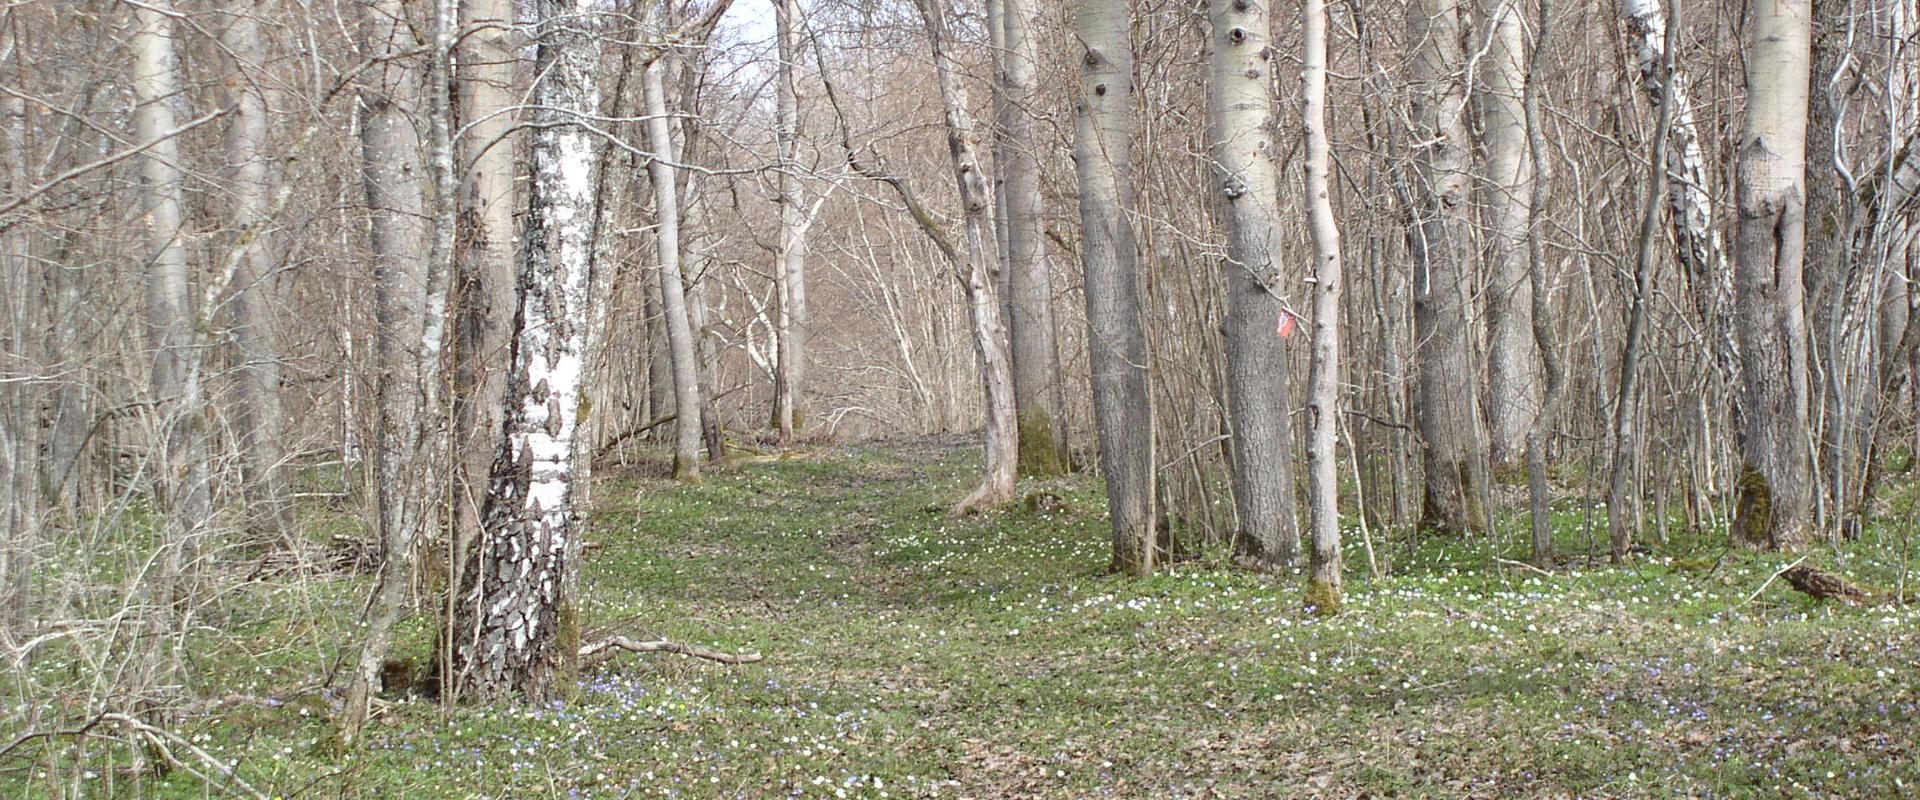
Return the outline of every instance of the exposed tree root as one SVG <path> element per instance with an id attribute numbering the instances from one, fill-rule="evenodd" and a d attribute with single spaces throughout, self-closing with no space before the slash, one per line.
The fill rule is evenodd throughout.
<path id="1" fill-rule="evenodd" d="M 1834 599 L 1852 606 L 1878 602 L 1885 599 L 1883 595 L 1855 585 L 1837 575 L 1804 565 L 1796 565 L 1780 572 L 1780 576 L 1795 589 L 1817 599 Z"/>

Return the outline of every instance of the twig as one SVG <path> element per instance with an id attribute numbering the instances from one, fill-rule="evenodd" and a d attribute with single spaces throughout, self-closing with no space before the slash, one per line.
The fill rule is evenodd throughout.
<path id="1" fill-rule="evenodd" d="M 259 800 L 267 800 L 267 796 L 255 789 L 238 776 L 227 764 L 206 751 L 174 733 L 148 724 L 125 714 L 117 713 L 104 713 L 98 716 L 101 721 L 113 722 L 141 736 L 164 759 L 172 766 L 188 773 L 210 786 L 215 785 L 213 781 L 178 758 L 167 745 L 171 744 L 181 748 L 225 778 L 239 794 Z"/>
<path id="2" fill-rule="evenodd" d="M 1519 561 L 1496 557 L 1493 559 L 1501 565 L 1522 568 L 1547 577 L 1558 577 L 1555 573 L 1540 568 L 1534 565 Z"/>
<path id="3" fill-rule="evenodd" d="M 1783 574 L 1804 562 L 1809 556 L 1803 555 L 1802 557 L 1774 572 L 1756 590 L 1740 603 L 1728 609 L 1730 611 L 1738 609 L 1750 603 L 1762 593 L 1777 579 Z"/>
<path id="4" fill-rule="evenodd" d="M 656 641 L 638 641 L 622 636 L 615 636 L 581 647 L 579 657 L 584 661 L 616 650 L 637 653 L 648 653 L 661 652 L 678 654 L 733 665 L 760 662 L 765 657 L 757 652 L 734 654 L 714 651 L 662 640 Z"/>

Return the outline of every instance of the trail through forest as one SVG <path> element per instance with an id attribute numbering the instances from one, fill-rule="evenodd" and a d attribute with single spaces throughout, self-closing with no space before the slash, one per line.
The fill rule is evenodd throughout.
<path id="1" fill-rule="evenodd" d="M 269 794 L 353 797 L 1115 797 L 1900 796 L 1920 782 L 1912 735 L 1920 715 L 1912 669 L 1920 634 L 1918 610 L 1816 603 L 1777 581 L 1748 600 L 1788 558 L 1675 546 L 1628 570 L 1494 571 L 1483 542 L 1383 543 L 1397 578 L 1354 582 L 1344 614 L 1324 619 L 1303 610 L 1297 582 L 1233 569 L 1211 551 L 1144 581 L 1108 577 L 1103 498 L 1090 475 L 1026 485 L 1029 501 L 1005 511 L 959 520 L 945 512 L 976 476 L 978 451 L 955 440 L 920 440 L 831 449 L 736 467 L 688 487 L 657 477 L 658 463 L 600 468 L 583 587 L 590 636 L 618 633 L 767 655 L 763 663 L 729 667 L 670 655 L 620 656 L 591 671 L 574 699 L 531 710 L 510 703 L 452 708 L 389 694 L 359 751 L 340 760 L 326 751 L 328 695 L 260 696 L 347 653 L 368 577 L 315 578 L 304 588 L 256 582 L 222 604 L 223 624 L 255 634 L 197 657 L 198 678 L 241 700 L 204 710 L 180 730 Z M 1870 538 L 1829 564 L 1862 583 L 1892 586 L 1899 562 Z M 95 755 L 93 778 L 162 795 L 200 796 L 206 786 L 178 772 L 163 781 L 112 772 Z M 426 660 L 430 622 L 403 625 L 401 656 Z M 1562 548 L 1579 550 L 1578 514 L 1566 513 Z M 1518 519 L 1509 546 L 1525 547 Z"/>

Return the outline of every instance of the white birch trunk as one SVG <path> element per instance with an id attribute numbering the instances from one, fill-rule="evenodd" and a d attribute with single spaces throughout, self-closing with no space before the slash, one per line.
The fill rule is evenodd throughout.
<path id="1" fill-rule="evenodd" d="M 590 318 L 588 283 L 593 249 L 589 237 L 596 206 L 594 174 L 599 162 L 594 134 L 566 122 L 598 112 L 599 21 L 603 8 L 592 0 L 542 0 L 535 5 L 539 39 L 531 121 L 539 125 L 533 139 L 533 170 L 520 271 L 518 322 L 510 348 L 509 414 L 484 512 L 484 530 L 464 574 L 451 630 L 455 684 L 481 700 L 515 693 L 534 701 L 556 696 L 571 679 L 578 648 L 579 612 L 568 590 L 575 584 L 580 548 L 573 497 L 587 325 Z"/>

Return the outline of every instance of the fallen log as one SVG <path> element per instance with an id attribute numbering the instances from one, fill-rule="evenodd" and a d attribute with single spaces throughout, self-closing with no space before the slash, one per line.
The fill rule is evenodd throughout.
<path id="1" fill-rule="evenodd" d="M 581 647 L 578 655 L 583 662 L 607 658 L 621 651 L 637 653 L 673 653 L 733 665 L 756 663 L 765 659 L 760 653 L 748 653 L 734 654 L 704 649 L 667 641 L 640 641 L 622 636 L 613 636 Z"/>

